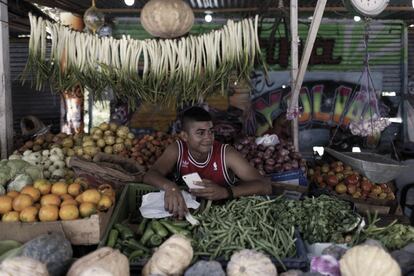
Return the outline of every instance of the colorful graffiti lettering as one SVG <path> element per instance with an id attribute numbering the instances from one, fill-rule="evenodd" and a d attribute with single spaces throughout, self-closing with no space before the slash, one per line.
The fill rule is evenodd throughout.
<path id="1" fill-rule="evenodd" d="M 320 82 L 305 82 L 300 92 L 300 97 L 301 115 L 299 118 L 299 125 L 304 127 L 310 124 L 315 125 L 335 126 L 339 125 L 345 129 L 351 121 L 370 117 L 375 107 L 375 101 L 369 99 L 367 93 L 360 92 L 359 89 L 355 89 L 355 84 L 342 82 L 326 81 Z M 263 132 L 266 128 L 272 127 L 272 122 L 281 114 L 285 112 L 290 92 L 289 88 L 284 89 L 279 88 L 267 92 L 259 96 L 252 100 L 255 110 L 260 118 L 258 121 L 260 125 L 259 128 Z"/>

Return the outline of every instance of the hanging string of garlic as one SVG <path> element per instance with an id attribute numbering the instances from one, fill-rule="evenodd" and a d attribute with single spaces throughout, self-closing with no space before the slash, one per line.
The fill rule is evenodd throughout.
<path id="1" fill-rule="evenodd" d="M 119 96 L 127 97 L 128 101 L 136 101 L 137 96 L 143 100 L 167 102 L 174 98 L 180 101 L 196 101 L 210 93 L 235 70 L 247 78 L 253 67 L 256 56 L 260 55 L 260 49 L 257 29 L 258 25 L 258 16 L 254 19 L 245 19 L 239 22 L 230 21 L 221 29 L 197 36 L 192 35 L 179 39 L 155 40 L 156 39 L 138 40 L 132 39 L 128 36 L 117 39 L 72 31 L 66 27 L 29 14 L 29 18 L 31 27 L 29 47 L 29 56 L 25 71 L 34 74 L 36 87 L 40 90 L 48 80 L 57 90 L 68 87 L 68 83 L 62 82 L 77 80 L 82 86 L 90 87 L 96 93 L 101 93 L 105 87 L 112 87 Z M 48 33 L 51 37 L 50 54 L 46 52 L 46 37 Z"/>

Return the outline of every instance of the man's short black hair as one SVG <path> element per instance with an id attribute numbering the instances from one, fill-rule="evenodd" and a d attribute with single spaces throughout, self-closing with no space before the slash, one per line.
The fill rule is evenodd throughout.
<path id="1" fill-rule="evenodd" d="M 187 130 L 188 124 L 191 122 L 205 122 L 212 121 L 212 118 L 209 112 L 202 108 L 198 106 L 192 106 L 184 111 L 181 117 L 182 127 L 183 130 Z"/>

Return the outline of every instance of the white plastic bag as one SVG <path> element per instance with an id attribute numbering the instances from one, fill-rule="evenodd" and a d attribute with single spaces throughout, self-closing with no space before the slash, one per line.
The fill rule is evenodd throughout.
<path id="1" fill-rule="evenodd" d="M 146 194 L 142 198 L 142 203 L 140 209 L 141 215 L 145 218 L 160 218 L 169 217 L 173 215 L 164 209 L 164 198 L 165 192 L 161 191 L 159 192 L 154 192 Z M 182 194 L 184 198 L 187 208 L 196 209 L 200 206 L 200 203 L 195 200 L 188 192 L 182 190 Z"/>
<path id="2" fill-rule="evenodd" d="M 268 135 L 270 134 L 265 134 L 264 136 L 256 138 L 255 143 L 258 145 L 262 144 L 262 145 L 266 147 L 270 146 L 274 146 L 278 144 L 279 144 L 279 139 L 277 135 L 276 134 Z"/>

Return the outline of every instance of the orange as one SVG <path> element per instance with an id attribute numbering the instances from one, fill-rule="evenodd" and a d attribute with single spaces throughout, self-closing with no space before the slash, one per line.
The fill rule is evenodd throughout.
<path id="1" fill-rule="evenodd" d="M 108 209 L 112 206 L 112 201 L 110 197 L 106 195 L 102 195 L 101 199 L 100 200 L 97 205 L 97 209 L 100 211 L 104 211 Z"/>
<path id="2" fill-rule="evenodd" d="M 49 181 L 45 179 L 38 179 L 34 182 L 33 186 L 39 190 L 42 195 L 49 194 L 51 190 L 51 185 Z"/>
<path id="3" fill-rule="evenodd" d="M 37 202 L 40 198 L 41 194 L 39 190 L 39 189 L 36 188 L 32 186 L 25 186 L 20 192 L 21 194 L 25 194 L 29 195 L 33 198 L 34 202 Z"/>
<path id="4" fill-rule="evenodd" d="M 68 199 L 72 199 L 74 198 L 70 195 L 68 194 L 64 194 L 60 196 L 61 200 L 64 201 Z"/>
<path id="5" fill-rule="evenodd" d="M 20 212 L 19 218 L 20 216 L 20 221 L 25 222 L 35 222 L 37 219 L 38 209 L 34 206 L 30 206 L 25 208 Z"/>
<path id="6" fill-rule="evenodd" d="M 69 194 L 74 197 L 78 196 L 81 192 L 82 186 L 81 188 L 81 184 L 77 183 L 73 183 L 68 186 L 68 194 Z"/>
<path id="7" fill-rule="evenodd" d="M 15 211 L 11 211 L 3 215 L 2 220 L 4 222 L 18 222 L 19 220 L 19 212 Z"/>
<path id="8" fill-rule="evenodd" d="M 67 199 L 63 201 L 60 206 L 63 207 L 61 206 L 69 205 L 73 205 L 77 206 L 78 204 L 78 202 L 76 200 L 72 199 Z"/>
<path id="9" fill-rule="evenodd" d="M 61 204 L 61 200 L 58 195 L 52 194 L 46 194 L 48 195 L 43 195 L 40 201 L 42 206 L 48 205 L 52 205 L 59 206 Z"/>
<path id="10" fill-rule="evenodd" d="M 9 196 L 5 195 L 1 195 L 3 196 L 0 196 L 0 214 L 4 214 L 12 210 L 12 206 L 13 198 Z"/>
<path id="11" fill-rule="evenodd" d="M 82 200 L 83 202 L 87 202 L 97 204 L 101 198 L 101 195 L 98 190 L 94 189 L 88 189 L 82 193 Z"/>
<path id="12" fill-rule="evenodd" d="M 8 196 L 14 199 L 16 197 L 19 195 L 19 192 L 15 191 L 10 191 L 7 193 L 7 197 Z"/>
<path id="13" fill-rule="evenodd" d="M 91 215 L 96 213 L 96 205 L 92 203 L 88 202 L 83 202 L 85 203 L 81 203 L 79 207 L 79 210 L 81 217 L 87 217 L 91 216 Z"/>
<path id="14" fill-rule="evenodd" d="M 68 185 L 66 183 L 62 182 L 57 182 L 52 185 L 51 192 L 53 194 L 60 195 L 67 194 L 68 189 Z"/>
<path id="15" fill-rule="evenodd" d="M 61 220 L 73 220 L 79 218 L 79 211 L 77 207 L 78 206 L 72 205 L 64 205 L 66 206 L 62 206 L 59 211 L 59 216 Z"/>
<path id="16" fill-rule="evenodd" d="M 39 220 L 44 222 L 47 221 L 54 221 L 58 220 L 59 216 L 59 210 L 57 206 L 53 205 L 45 205 L 47 206 L 42 206 L 39 211 Z"/>
<path id="17" fill-rule="evenodd" d="M 29 206 L 32 206 L 34 202 L 32 197 L 26 194 L 21 194 L 14 198 L 12 204 L 14 210 L 19 212 L 23 210 L 25 208 Z"/>

